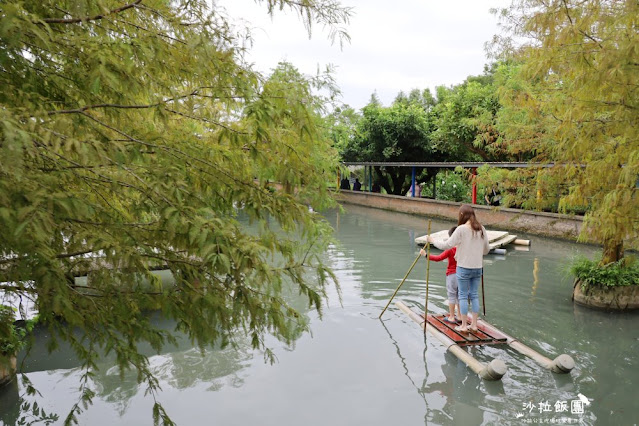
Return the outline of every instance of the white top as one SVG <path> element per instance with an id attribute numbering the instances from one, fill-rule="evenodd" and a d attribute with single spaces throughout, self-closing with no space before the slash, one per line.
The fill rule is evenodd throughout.
<path id="1" fill-rule="evenodd" d="M 482 225 L 483 239 L 479 231 L 475 232 L 471 228 L 469 223 L 465 224 L 457 227 L 453 234 L 447 240 L 441 241 L 433 241 L 433 245 L 442 250 L 446 250 L 453 247 L 457 247 L 455 258 L 458 266 L 469 269 L 483 268 L 483 256 L 487 254 L 490 250 L 487 234 L 487 232 Z"/>

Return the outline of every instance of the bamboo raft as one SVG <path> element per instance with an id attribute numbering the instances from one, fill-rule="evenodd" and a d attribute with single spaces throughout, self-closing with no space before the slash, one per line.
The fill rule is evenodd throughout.
<path id="1" fill-rule="evenodd" d="M 539 353 L 510 336 L 484 320 L 478 319 L 478 332 L 461 333 L 454 330 L 455 324 L 444 321 L 445 315 L 428 315 L 425 322 L 424 316 L 416 313 L 399 300 L 395 305 L 421 327 L 430 333 L 445 345 L 446 349 L 467 365 L 484 380 L 500 380 L 507 371 L 506 363 L 499 359 L 494 359 L 487 364 L 480 362 L 462 348 L 466 346 L 475 345 L 489 345 L 506 344 L 554 373 L 563 374 L 569 373 L 574 367 L 574 360 L 568 354 L 561 354 L 553 360 Z"/>

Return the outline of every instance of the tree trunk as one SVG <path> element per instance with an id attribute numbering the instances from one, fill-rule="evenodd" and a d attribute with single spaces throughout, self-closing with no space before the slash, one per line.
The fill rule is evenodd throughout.
<path id="1" fill-rule="evenodd" d="M 392 193 L 392 189 L 388 178 L 386 174 L 382 172 L 379 168 L 375 168 L 377 169 L 374 169 L 376 177 L 375 179 L 386 192 L 387 194 L 391 194 Z"/>
<path id="2" fill-rule="evenodd" d="M 6 358 L 6 362 L 0 362 L 0 386 L 10 382 L 14 377 L 16 373 L 16 369 L 17 365 L 16 358 L 15 354 L 11 355 L 2 354 L 1 356 Z"/>
<path id="3" fill-rule="evenodd" d="M 623 241 L 621 240 L 609 239 L 605 239 L 603 245 L 603 251 L 601 263 L 604 265 L 617 261 L 623 258 L 624 254 Z"/>
<path id="4" fill-rule="evenodd" d="M 403 195 L 408 188 L 404 189 L 404 184 L 406 180 L 407 173 L 403 171 L 401 167 L 388 167 L 385 171 L 386 177 L 385 182 L 388 183 L 388 187 L 383 185 L 386 190 L 388 194 L 399 195 Z"/>
<path id="5" fill-rule="evenodd" d="M 405 180 L 405 175 L 400 173 L 399 173 L 391 175 L 391 179 L 393 184 L 393 195 L 404 195 L 405 191 L 404 186 Z"/>

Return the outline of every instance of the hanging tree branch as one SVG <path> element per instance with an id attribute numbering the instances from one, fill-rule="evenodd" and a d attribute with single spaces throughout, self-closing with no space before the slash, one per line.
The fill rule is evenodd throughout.
<path id="1" fill-rule="evenodd" d="M 98 20 L 102 19 L 110 15 L 117 14 L 125 10 L 135 7 L 143 1 L 141 0 L 137 0 L 132 3 L 128 4 L 112 10 L 107 13 L 93 16 L 94 17 L 74 18 L 63 19 L 59 18 L 49 18 L 43 19 L 43 22 L 50 24 L 71 24 L 84 22 Z"/>

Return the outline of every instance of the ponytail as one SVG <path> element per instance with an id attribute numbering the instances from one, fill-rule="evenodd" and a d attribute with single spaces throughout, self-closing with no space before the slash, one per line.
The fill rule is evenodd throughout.
<path id="1" fill-rule="evenodd" d="M 471 206 L 465 204 L 460 207 L 459 211 L 458 226 L 469 222 L 474 234 L 475 232 L 479 232 L 483 238 L 484 236 L 482 226 L 477 219 L 475 215 L 474 211 Z"/>

